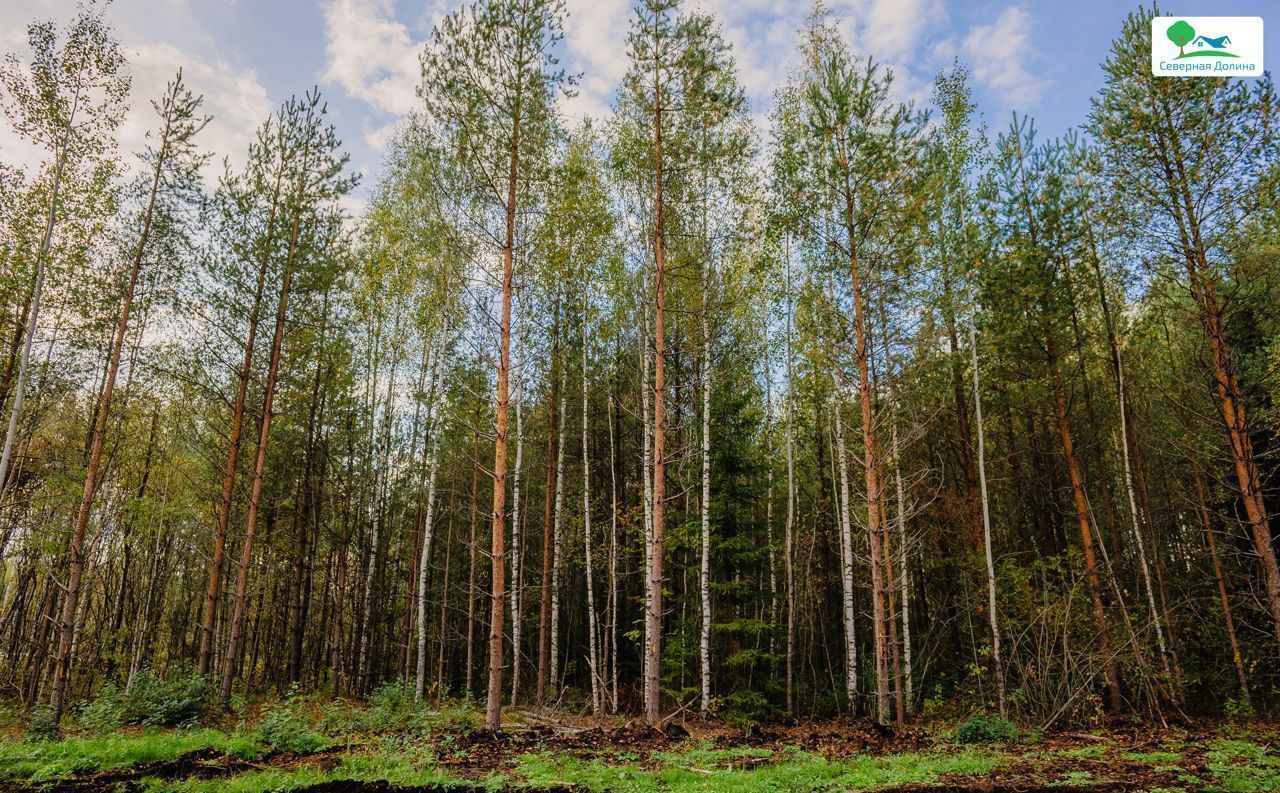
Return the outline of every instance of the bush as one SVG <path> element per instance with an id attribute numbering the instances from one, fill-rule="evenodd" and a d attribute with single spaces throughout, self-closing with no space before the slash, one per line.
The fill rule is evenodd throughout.
<path id="1" fill-rule="evenodd" d="M 978 714 L 962 721 L 955 728 L 955 740 L 961 744 L 986 744 L 1006 742 L 1017 740 L 1019 732 L 1016 726 L 1008 720 L 1001 717 L 984 714 Z"/>
<path id="2" fill-rule="evenodd" d="M 758 723 L 775 717 L 777 712 L 763 692 L 743 688 L 732 692 L 723 698 L 721 712 L 724 720 L 729 724 L 740 729 L 747 729 Z"/>
<path id="3" fill-rule="evenodd" d="M 81 711 L 80 722 L 83 727 L 93 732 L 107 732 L 117 728 L 123 723 L 124 703 L 114 683 L 108 683 L 94 700 L 85 705 Z"/>
<path id="4" fill-rule="evenodd" d="M 25 731 L 25 738 L 27 742 L 34 743 L 58 740 L 60 736 L 60 726 L 52 708 L 46 705 L 41 705 L 33 710 L 27 723 Z"/>
<path id="5" fill-rule="evenodd" d="M 162 679 L 151 674 L 150 670 L 144 670 L 135 679 L 133 684 L 122 697 L 120 716 L 121 723 L 149 726 L 173 726 L 193 723 L 210 703 L 212 688 L 207 678 L 190 672 L 176 674 L 168 679 Z"/>
<path id="6" fill-rule="evenodd" d="M 312 730 L 303 712 L 296 685 L 290 689 L 287 699 L 267 710 L 258 728 L 258 734 L 262 742 L 273 749 L 296 753 L 309 753 L 324 748 L 328 742 L 324 737 Z"/>

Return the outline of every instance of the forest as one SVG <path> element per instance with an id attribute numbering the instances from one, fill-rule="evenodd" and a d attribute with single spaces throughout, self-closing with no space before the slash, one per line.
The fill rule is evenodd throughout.
<path id="1" fill-rule="evenodd" d="M 685 775 L 635 789 L 849 789 L 989 774 L 1006 763 L 1041 783 L 1055 778 L 1023 752 L 1030 737 L 1111 769 L 1111 785 L 1076 767 L 1056 782 L 1092 790 L 1200 789 L 1274 790 L 1280 779 L 1272 717 L 1280 706 L 1280 575 L 1273 532 L 1280 510 L 1280 115 L 1272 79 L 1152 77 L 1150 8 L 1136 8 L 1115 35 L 1089 115 L 1063 137 L 1038 136 L 1034 118 L 984 119 L 961 60 L 937 76 L 927 103 L 901 100 L 891 71 L 844 40 L 839 15 L 815 3 L 765 119 L 750 106 L 722 22 L 677 0 L 638 0 L 627 22 L 627 68 L 608 116 L 569 121 L 560 106 L 581 78 L 559 64 L 568 15 L 563 0 L 478 0 L 443 17 L 421 53 L 417 108 L 398 125 L 378 174 L 356 174 L 319 89 L 304 87 L 268 115 L 235 163 L 203 144 L 204 102 L 178 71 L 151 104 L 145 148 L 120 149 L 132 73 L 106 4 L 29 25 L 28 45 L 0 67 L 0 102 L 9 126 L 42 155 L 34 166 L 0 153 L 0 717 L 0 776 L 19 791 L 74 777 L 86 789 L 130 789 L 151 772 L 188 791 L 245 771 L 244 790 L 331 789 L 338 771 L 400 790 L 445 789 L 452 762 L 470 784 L 628 790 L 617 768 Z M 1128 756 L 1179 741 L 1208 754 L 1146 762 Z M 934 753 L 935 741 L 1007 746 Z M 357 217 L 343 200 L 358 189 L 370 198 Z"/>

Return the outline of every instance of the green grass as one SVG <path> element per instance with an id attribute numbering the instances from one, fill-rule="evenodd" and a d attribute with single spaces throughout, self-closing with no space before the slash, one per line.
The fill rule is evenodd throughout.
<path id="1" fill-rule="evenodd" d="M 446 787 L 463 784 L 438 767 L 433 756 L 424 747 L 388 740 L 381 743 L 377 750 L 346 755 L 338 765 L 329 770 L 314 766 L 302 766 L 292 769 L 271 769 L 257 770 L 226 778 L 169 781 L 157 779 L 144 779 L 144 789 L 151 793 L 262 793 L 293 790 L 325 782 L 342 780 L 373 781 L 382 780 L 396 786 L 417 786 L 438 785 Z"/>
<path id="2" fill-rule="evenodd" d="M 154 731 L 141 734 L 112 733 L 91 737 L 75 737 L 64 740 L 30 743 L 0 742 L 0 780 L 44 781 L 68 776 L 136 766 L 157 761 L 174 759 L 192 751 L 211 749 L 235 757 L 250 759 L 262 756 L 266 750 L 252 734 L 229 735 L 216 730 L 207 729 L 196 731 Z"/>
<path id="3" fill-rule="evenodd" d="M 1001 766 L 1007 759 L 991 751 L 967 750 L 957 753 L 912 753 L 879 757 L 857 757 L 841 761 L 830 761 L 819 755 L 800 751 L 788 751 L 773 755 L 765 749 L 730 752 L 701 749 L 678 755 L 670 754 L 654 756 L 664 764 L 659 770 L 650 770 L 633 763 L 613 764 L 549 754 L 530 755 L 518 759 L 517 778 L 532 787 L 570 784 L 588 790 L 627 793 L 647 793 L 651 791 L 696 791 L 702 793 L 755 793 L 759 791 L 802 790 L 824 791 L 869 790 L 904 784 L 930 782 L 945 774 L 984 775 Z M 747 768 L 735 768 L 735 760 L 741 762 L 750 757 L 766 757 L 774 761 Z"/>
<path id="4" fill-rule="evenodd" d="M 1260 793 L 1280 790 L 1280 754 L 1261 745 L 1248 741 L 1236 739 L 1216 740 L 1206 754 L 1209 760 L 1209 767 L 1215 778 L 1215 783 L 1205 789 L 1222 793 Z"/>

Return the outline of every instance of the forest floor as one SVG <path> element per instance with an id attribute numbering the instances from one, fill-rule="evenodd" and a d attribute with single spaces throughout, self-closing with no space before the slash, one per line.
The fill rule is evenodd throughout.
<path id="1" fill-rule="evenodd" d="M 662 732 L 619 725 L 603 728 L 585 718 L 545 721 L 512 713 L 510 723 L 497 736 L 456 724 L 404 730 L 391 719 L 383 731 L 368 722 L 323 734 L 324 721 L 275 729 L 273 742 L 264 740 L 264 728 L 229 725 L 227 730 L 118 730 L 96 735 L 71 735 L 60 741 L 24 742 L 19 735 L 0 741 L 0 793 L 43 791 L 162 791 L 255 793 L 286 790 L 318 792 L 565 791 L 878 791 L 882 793 L 1003 792 L 1223 791 L 1229 793 L 1280 791 L 1280 723 L 1199 721 L 1170 728 L 1128 725 L 1090 731 L 1042 735 L 997 745 L 965 746 L 954 743 L 946 725 L 892 729 L 859 720 L 809 721 L 743 730 L 716 723 L 673 725 Z"/>

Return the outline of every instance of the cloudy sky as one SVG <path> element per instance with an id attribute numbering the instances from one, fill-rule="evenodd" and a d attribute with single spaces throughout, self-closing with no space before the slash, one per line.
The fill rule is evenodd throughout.
<path id="1" fill-rule="evenodd" d="M 134 80 L 134 110 L 120 135 L 123 149 L 136 149 L 149 120 L 148 98 L 156 96 L 180 65 L 192 89 L 204 94 L 213 119 L 203 143 L 222 157 L 241 158 L 254 129 L 278 102 L 318 84 L 356 168 L 366 174 L 362 195 L 376 178 L 382 150 L 398 119 L 415 106 L 419 53 L 435 23 L 461 0 L 117 0 L 107 11 L 128 51 Z M 1034 116 L 1042 133 L 1056 135 L 1083 121 L 1102 78 L 1098 67 L 1131 4 L 1114 0 L 827 0 L 856 51 L 874 56 L 894 69 L 899 96 L 926 101 L 933 76 L 958 56 L 972 69 L 976 97 L 989 126 L 1003 128 L 1014 110 Z M 772 92 L 793 56 L 796 34 L 812 0 L 687 0 L 688 5 L 715 13 L 732 45 L 754 112 L 764 120 Z M 579 95 L 564 104 L 570 117 L 604 114 L 626 66 L 625 38 L 632 0 L 566 0 L 569 13 L 562 64 L 580 76 Z M 0 52 L 25 52 L 25 25 L 33 18 L 68 19 L 75 11 L 73 0 L 0 0 Z M 1267 21 L 1267 55 L 1280 59 L 1280 13 L 1266 20 L 1274 0 L 1164 0 L 1162 11 L 1188 15 L 1258 15 Z M 11 133 L 0 128 L 0 151 L 6 159 L 22 159 Z"/>

